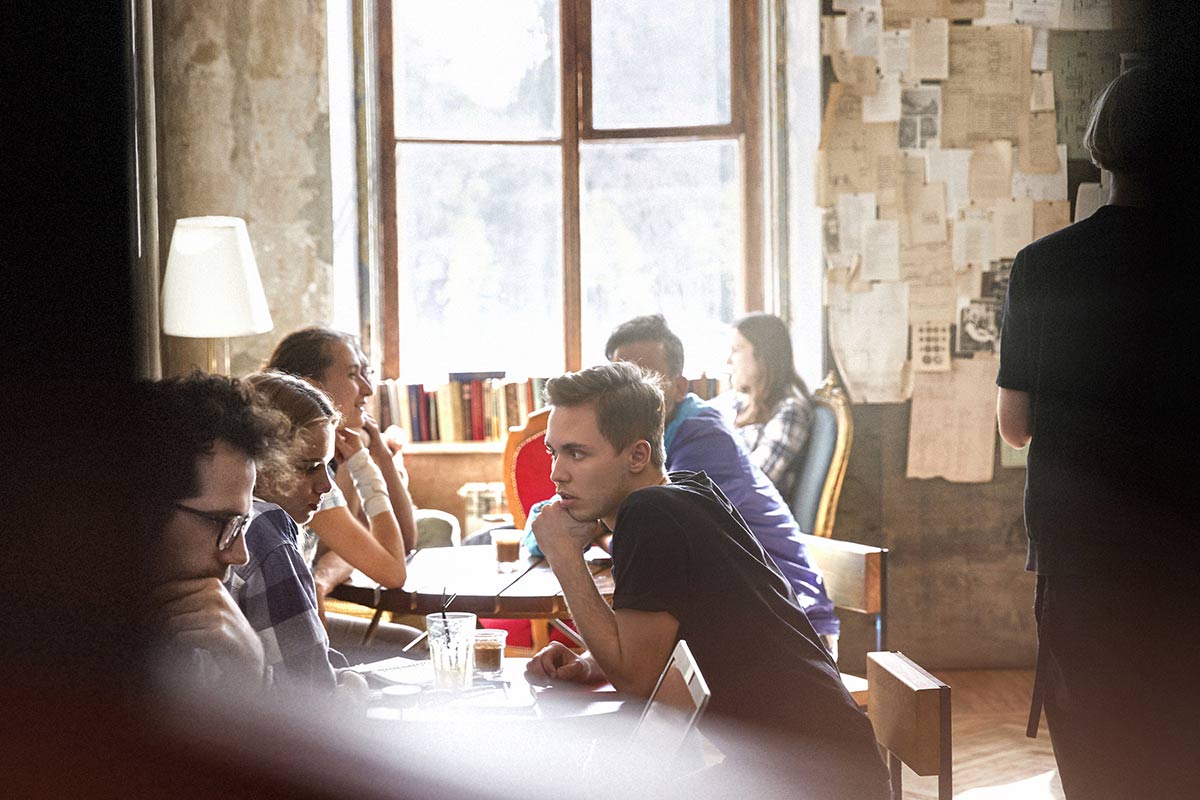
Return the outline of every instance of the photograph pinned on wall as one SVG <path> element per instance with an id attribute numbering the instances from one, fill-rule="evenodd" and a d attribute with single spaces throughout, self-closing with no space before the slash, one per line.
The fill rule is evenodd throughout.
<path id="1" fill-rule="evenodd" d="M 901 112 L 898 130 L 898 146 L 902 149 L 920 149 L 937 146 L 940 134 L 941 94 L 941 86 L 919 86 L 901 89 Z"/>
<path id="2" fill-rule="evenodd" d="M 981 297 L 994 300 L 1002 304 L 1006 298 L 1008 285 L 1014 259 L 998 259 L 990 262 L 989 269 L 981 274 Z"/>
<path id="3" fill-rule="evenodd" d="M 997 301 L 987 298 L 960 299 L 958 318 L 956 350 L 955 357 L 970 358 L 980 354 L 992 355 L 998 353 L 999 333 L 998 317 L 999 313 Z"/>

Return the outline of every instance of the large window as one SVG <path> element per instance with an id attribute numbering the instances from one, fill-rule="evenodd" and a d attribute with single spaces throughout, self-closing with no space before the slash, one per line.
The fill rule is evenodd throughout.
<path id="1" fill-rule="evenodd" d="M 762 306 L 761 183 L 757 58 L 758 6 L 755 0 L 476 0 L 437 3 L 380 0 L 383 196 L 383 327 L 385 371 L 406 381 L 443 381 L 446 372 L 505 370 L 511 375 L 551 375 L 603 360 L 603 343 L 614 325 L 637 314 L 662 312 L 687 345 L 689 375 L 718 368 L 726 353 L 728 325 L 741 311 Z"/>

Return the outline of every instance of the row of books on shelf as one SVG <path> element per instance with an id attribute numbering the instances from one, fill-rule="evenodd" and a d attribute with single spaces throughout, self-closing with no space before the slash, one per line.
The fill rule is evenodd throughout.
<path id="1" fill-rule="evenodd" d="M 377 388 L 377 418 L 382 430 L 394 425 L 406 430 L 412 442 L 503 441 L 510 427 L 523 426 L 529 414 L 544 406 L 543 388 L 547 378 L 505 378 L 505 372 L 476 372 L 472 373 L 449 373 L 447 382 L 436 386 L 425 384 L 404 384 L 392 379 L 381 380 Z M 689 381 L 689 391 L 706 400 L 716 397 L 725 387 L 722 379 L 703 376 Z"/>
<path id="2" fill-rule="evenodd" d="M 381 380 L 377 388 L 379 425 L 384 429 L 394 424 L 408 431 L 410 440 L 414 442 L 495 441 L 505 440 L 510 427 L 524 425 L 529 414 L 544 405 L 543 394 L 544 378 L 505 378 L 505 372 L 475 372 L 471 373 L 450 373 L 447 382 L 436 386 L 425 384 L 403 384 L 391 379 Z"/>

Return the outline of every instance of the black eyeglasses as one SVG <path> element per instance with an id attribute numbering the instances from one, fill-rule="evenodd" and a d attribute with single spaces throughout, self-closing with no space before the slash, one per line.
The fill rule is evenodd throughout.
<path id="1" fill-rule="evenodd" d="M 218 533 L 217 546 L 220 551 L 226 550 L 245 534 L 253 516 L 253 511 L 247 514 L 238 514 L 232 515 L 214 512 L 208 512 L 192 508 L 184 504 L 174 503 L 173 507 L 209 521 L 218 526 Z"/>

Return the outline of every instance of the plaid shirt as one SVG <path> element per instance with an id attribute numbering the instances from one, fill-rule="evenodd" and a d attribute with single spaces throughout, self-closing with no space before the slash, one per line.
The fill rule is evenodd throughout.
<path id="1" fill-rule="evenodd" d="M 785 500 L 791 496 L 795 475 L 793 468 L 803 453 L 814 418 L 811 403 L 800 396 L 788 396 L 780 402 L 771 418 L 766 423 L 750 424 L 737 429 L 749 451 L 751 459 L 770 479 Z M 735 403 L 738 413 L 745 405 L 745 398 L 739 397 Z"/>
<path id="2" fill-rule="evenodd" d="M 332 660 L 344 662 L 338 651 L 330 651 L 328 637 L 318 615 L 313 577 L 297 546 L 299 529 L 289 515 L 276 505 L 256 499 L 254 503 L 255 516 L 246 534 L 246 542 L 250 557 L 249 563 L 234 568 L 227 586 L 262 642 L 266 664 L 272 671 L 272 683 L 276 686 L 333 690 L 337 682 Z"/>

